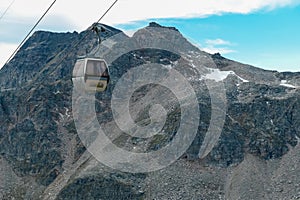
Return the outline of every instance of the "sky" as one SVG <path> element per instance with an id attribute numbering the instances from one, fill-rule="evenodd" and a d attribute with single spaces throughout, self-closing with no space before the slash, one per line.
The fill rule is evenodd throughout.
<path id="1" fill-rule="evenodd" d="M 184 0 L 153 0 L 149 1 L 133 0 L 119 0 L 109 13 L 105 16 L 101 22 L 118 28 L 130 34 L 139 28 L 147 26 L 149 22 L 155 21 L 162 25 L 176 27 L 187 38 L 201 49 L 210 53 L 220 52 L 224 57 L 266 69 L 282 71 L 300 71 L 300 28 L 299 24 L 300 16 L 300 0 Z M 0 5 L 0 69 L 39 18 L 54 0 L 1 0 Z M 83 31 L 99 18 L 113 2 L 113 0 L 88 0 L 82 1 L 58 0 L 35 30 L 45 30 L 57 32 L 64 32 Z"/>

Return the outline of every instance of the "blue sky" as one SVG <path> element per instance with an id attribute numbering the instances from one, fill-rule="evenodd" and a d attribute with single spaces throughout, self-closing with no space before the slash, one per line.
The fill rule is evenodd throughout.
<path id="1" fill-rule="evenodd" d="M 221 1 L 215 0 L 166 0 L 162 1 L 158 0 L 146 1 L 142 3 L 138 0 L 120 0 L 104 19 L 102 22 L 129 32 L 148 25 L 151 20 L 166 26 L 175 26 L 187 38 L 202 49 L 211 53 L 220 52 L 224 57 L 267 69 L 283 71 L 300 71 L 300 40 L 299 33 L 300 7 L 299 0 L 225 0 Z M 14 49 L 27 33 L 53 0 L 29 0 L 25 1 L 15 0 L 11 7 L 0 21 L 0 68 Z M 47 30 L 59 32 L 74 31 L 82 31 L 96 21 L 113 0 L 102 1 L 96 0 L 77 1 L 66 0 L 58 1 L 41 23 L 36 30 Z M 7 6 L 14 0 L 1 0 L 0 7 L 0 17 Z"/>
<path id="2" fill-rule="evenodd" d="M 269 11 L 258 11 L 248 14 L 226 14 L 209 16 L 204 18 L 198 18 L 182 19 L 178 18 L 162 19 L 152 19 L 164 26 L 174 26 L 178 28 L 183 35 L 187 37 L 192 43 L 197 44 L 200 48 L 212 53 L 219 52 L 224 56 L 228 58 L 267 69 L 284 71 L 289 70 L 296 71 L 300 71 L 300 6 L 292 6 Z M 118 27 L 124 30 L 133 30 L 147 25 L 150 20 L 144 20 L 129 24 L 119 24 Z"/>

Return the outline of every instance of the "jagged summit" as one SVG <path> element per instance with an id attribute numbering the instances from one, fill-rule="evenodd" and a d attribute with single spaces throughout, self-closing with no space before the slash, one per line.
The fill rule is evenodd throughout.
<path id="1" fill-rule="evenodd" d="M 199 52 L 200 50 L 194 45 L 187 40 L 179 31 L 179 30 L 174 27 L 169 27 L 163 26 L 155 22 L 150 22 L 148 26 L 145 27 L 140 29 L 134 33 L 132 37 L 142 46 L 155 46 L 159 48 L 164 48 L 172 50 L 172 49 L 176 52 Z"/>
<path id="2" fill-rule="evenodd" d="M 171 27 L 163 26 L 155 22 L 150 22 L 148 26 L 148 27 L 152 27 L 165 28 L 172 30 L 178 31 L 179 33 L 179 30 L 175 27 Z"/>

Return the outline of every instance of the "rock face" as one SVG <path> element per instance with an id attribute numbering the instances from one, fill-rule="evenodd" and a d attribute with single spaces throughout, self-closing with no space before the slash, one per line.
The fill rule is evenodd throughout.
<path id="1" fill-rule="evenodd" d="M 174 95 L 169 89 L 156 84 L 147 85 L 135 91 L 130 100 L 130 111 L 136 123 L 142 126 L 151 123 L 149 105 L 144 105 L 144 101 L 162 105 L 167 112 L 167 120 L 162 129 L 165 134 L 157 135 L 146 139 L 133 137 L 122 132 L 115 123 L 110 105 L 112 94 L 118 80 L 131 68 L 145 64 L 156 63 L 165 67 L 167 73 L 169 69 L 175 69 L 187 79 L 193 88 L 199 102 L 200 118 L 197 135 L 184 155 L 172 165 L 160 171 L 142 174 L 124 173 L 107 167 L 95 160 L 85 148 L 78 136 L 72 114 L 72 85 L 71 77 L 74 64 L 78 55 L 84 55 L 97 47 L 97 37 L 90 31 L 79 33 L 55 33 L 38 31 L 25 43 L 16 55 L 0 72 L 0 172 L 3 179 L 0 183 L 0 199 L 7 199 L 230 199 L 277 199 L 284 196 L 275 193 L 290 195 L 288 199 L 300 198 L 298 186 L 288 187 L 289 181 L 298 184 L 300 179 L 295 175 L 299 168 L 296 157 L 299 148 L 300 128 L 300 73 L 268 71 L 226 59 L 219 54 L 212 55 L 202 51 L 187 41 L 176 28 L 164 27 L 153 22 L 146 27 L 138 31 L 130 38 L 118 30 L 105 25 L 98 24 L 110 30 L 100 34 L 105 41 L 97 53 L 111 62 L 110 67 L 111 80 L 107 92 L 96 94 L 97 101 L 95 105 L 99 122 L 107 129 L 115 145 L 129 151 L 144 152 L 158 151 L 172 141 L 180 125 L 181 112 L 180 105 Z M 224 124 L 220 137 L 208 155 L 200 159 L 199 152 L 205 140 L 205 135 L 209 128 L 212 111 L 211 107 L 212 101 L 209 89 L 206 85 L 208 81 L 216 85 L 221 82 L 224 84 L 227 106 Z M 292 164 L 291 170 L 285 170 L 289 163 L 279 164 L 286 160 Z M 260 183 L 261 187 L 255 188 L 249 192 L 250 186 Z M 259 172 L 261 168 L 269 171 L 267 175 L 263 175 Z M 272 180 L 272 185 L 267 187 L 267 182 L 261 180 Z M 195 65 L 200 66 L 200 72 L 195 69 Z M 146 48 L 164 46 L 165 48 Z M 287 178 L 283 177 L 282 170 Z"/>

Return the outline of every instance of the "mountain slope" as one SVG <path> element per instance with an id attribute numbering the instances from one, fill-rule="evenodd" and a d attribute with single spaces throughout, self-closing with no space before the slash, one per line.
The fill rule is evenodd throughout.
<path id="1" fill-rule="evenodd" d="M 99 123 L 107 130 L 114 144 L 129 151 L 146 152 L 159 150 L 174 138 L 174 134 L 178 130 L 181 115 L 180 104 L 171 91 L 156 84 L 143 87 L 134 92 L 130 100 L 131 113 L 137 124 L 144 125 L 149 123 L 149 106 L 143 103 L 160 104 L 167 110 L 168 117 L 162 129 L 166 134 L 144 139 L 132 137 L 120 130 L 114 121 L 110 105 L 113 91 L 118 80 L 133 67 L 154 63 L 164 66 L 166 70 L 158 73 L 167 73 L 169 69 L 175 69 L 187 79 L 193 88 L 199 102 L 200 118 L 197 134 L 191 146 L 181 158 L 171 166 L 156 172 L 135 174 L 125 173 L 107 167 L 95 160 L 85 148 L 77 133 L 72 114 L 72 85 L 71 76 L 76 57 L 96 48 L 96 36 L 89 32 L 75 33 L 54 33 L 38 31 L 26 42 L 9 64 L 3 67 L 0 72 L 0 82 L 2 90 L 0 96 L 0 167 L 1 177 L 5 177 L 6 182 L 0 182 L 0 198 L 5 199 L 77 199 L 85 198 L 92 199 L 109 199 L 179 199 L 223 199 L 227 196 L 233 199 L 243 190 L 243 199 L 266 198 L 263 190 L 258 196 L 254 196 L 243 183 L 256 183 L 261 181 L 260 176 L 244 181 L 236 178 L 243 174 L 249 160 L 254 165 L 249 168 L 254 171 L 264 163 L 269 163 L 280 171 L 282 166 L 271 163 L 287 159 L 299 148 L 300 128 L 300 73 L 281 73 L 274 71 L 268 71 L 226 59 L 219 54 L 212 55 L 202 51 L 188 42 L 177 29 L 150 23 L 149 26 L 138 31 L 130 38 L 118 30 L 107 26 L 113 32 L 103 33 L 104 42 L 97 54 L 106 59 L 110 64 L 111 82 L 106 93 L 96 94 L 97 101 L 95 105 Z M 205 140 L 205 134 L 209 128 L 212 101 L 207 81 L 217 86 L 223 80 L 228 106 L 221 135 L 211 152 L 203 159 L 199 159 L 199 151 Z M 84 38 L 83 42 L 74 49 L 72 45 Z M 281 176 L 276 172 L 272 178 L 276 182 Z M 274 186 L 265 192 L 276 191 L 278 187 Z M 297 193 L 291 190 L 290 195 L 296 198 Z M 202 70 L 195 70 L 196 65 Z M 226 188 L 231 184 L 233 188 Z M 229 181 L 224 181 L 228 177 Z"/>

